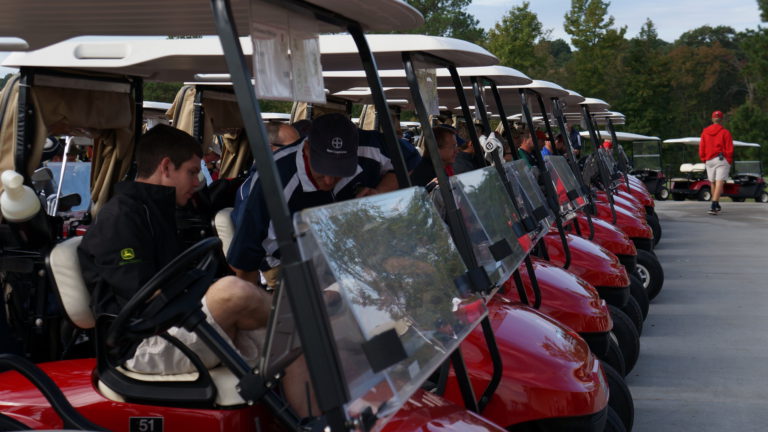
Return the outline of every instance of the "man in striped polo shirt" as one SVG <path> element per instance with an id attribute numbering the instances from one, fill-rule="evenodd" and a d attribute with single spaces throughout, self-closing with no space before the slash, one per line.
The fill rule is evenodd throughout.
<path id="1" fill-rule="evenodd" d="M 304 209 L 334 202 L 393 190 L 398 188 L 391 161 L 380 151 L 380 140 L 377 132 L 359 131 L 347 117 L 341 114 L 328 114 L 319 117 L 313 121 L 308 137 L 301 143 L 280 149 L 274 155 L 276 166 L 284 187 L 283 192 L 291 214 Z M 276 238 L 258 173 L 254 166 L 238 192 L 232 217 L 236 231 L 227 255 L 228 262 L 235 269 L 237 276 L 254 283 L 260 283 L 259 270 L 263 272 L 268 286 L 273 289 L 279 282 L 279 255 Z"/>

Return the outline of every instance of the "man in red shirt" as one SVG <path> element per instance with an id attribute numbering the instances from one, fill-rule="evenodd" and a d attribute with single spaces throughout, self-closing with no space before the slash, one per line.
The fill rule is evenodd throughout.
<path id="1" fill-rule="evenodd" d="M 723 113 L 715 110 L 712 114 L 712 124 L 704 129 L 701 135 L 699 151 L 699 155 L 702 162 L 705 162 L 708 178 L 713 187 L 712 192 L 711 207 L 709 211 L 709 215 L 717 215 L 721 210 L 719 199 L 722 193 L 725 182 L 729 174 L 730 166 L 733 162 L 733 140 L 730 132 L 721 125 L 723 118 Z"/>

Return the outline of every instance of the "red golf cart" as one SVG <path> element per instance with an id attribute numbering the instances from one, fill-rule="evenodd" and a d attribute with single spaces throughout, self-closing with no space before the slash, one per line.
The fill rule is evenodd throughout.
<path id="1" fill-rule="evenodd" d="M 735 160 L 730 175 L 724 186 L 722 196 L 731 198 L 734 202 L 742 202 L 748 199 L 753 199 L 757 202 L 768 203 L 768 193 L 763 175 L 762 161 L 758 160 L 747 161 Z M 680 165 L 679 170 L 681 175 L 670 180 L 670 190 L 675 200 L 682 200 L 688 198 L 693 198 L 703 201 L 709 201 L 711 197 L 711 184 L 707 178 L 705 166 L 702 162 L 696 163 L 684 163 Z M 688 137 L 664 140 L 664 144 L 680 144 L 691 147 L 698 147 L 701 138 L 695 137 Z M 738 155 L 738 150 L 754 149 L 759 157 L 761 147 L 760 144 L 734 140 L 734 155 Z"/>

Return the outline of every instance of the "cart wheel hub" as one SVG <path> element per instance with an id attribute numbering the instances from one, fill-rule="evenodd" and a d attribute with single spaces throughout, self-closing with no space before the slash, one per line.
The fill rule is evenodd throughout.
<path id="1" fill-rule="evenodd" d="M 649 272 L 646 267 L 638 263 L 636 266 L 636 271 L 643 286 L 643 288 L 648 288 L 650 284 L 650 276 Z"/>

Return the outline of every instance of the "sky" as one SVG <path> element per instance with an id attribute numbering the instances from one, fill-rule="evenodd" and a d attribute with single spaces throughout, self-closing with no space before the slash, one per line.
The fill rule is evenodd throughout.
<path id="1" fill-rule="evenodd" d="M 756 27 L 760 24 L 759 11 L 756 0 L 628 0 L 611 0 L 607 14 L 614 16 L 616 27 L 627 26 L 627 37 L 631 38 L 636 36 L 648 17 L 655 23 L 660 38 L 671 43 L 686 31 L 706 25 L 714 26 L 721 25 L 731 26 L 738 31 Z M 569 38 L 563 29 L 564 15 L 570 8 L 571 0 L 530 0 L 529 9 L 537 14 L 545 29 L 552 30 L 552 39 L 561 38 L 569 42 Z M 522 5 L 522 0 L 474 0 L 467 10 L 480 20 L 481 28 L 491 29 L 512 7 Z"/>

